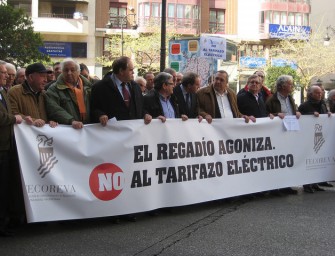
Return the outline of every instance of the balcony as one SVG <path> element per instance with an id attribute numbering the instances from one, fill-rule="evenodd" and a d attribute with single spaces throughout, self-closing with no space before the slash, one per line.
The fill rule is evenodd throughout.
<path id="1" fill-rule="evenodd" d="M 191 35 L 198 34 L 199 30 L 199 20 L 193 19 L 170 18 L 166 18 L 167 31 L 171 31 L 178 34 L 187 34 Z M 138 28 L 140 32 L 151 32 L 153 27 L 157 27 L 160 28 L 161 24 L 161 18 L 159 17 L 140 17 L 138 21 L 139 23 L 139 28 Z"/>
<path id="2" fill-rule="evenodd" d="M 48 13 L 43 13 L 37 18 L 32 18 L 33 22 L 34 30 L 35 32 L 39 32 L 43 34 L 54 34 L 65 35 L 69 34 L 74 35 L 88 35 L 88 21 L 87 17 L 79 13 L 75 13 L 72 15 L 64 15 Z"/>

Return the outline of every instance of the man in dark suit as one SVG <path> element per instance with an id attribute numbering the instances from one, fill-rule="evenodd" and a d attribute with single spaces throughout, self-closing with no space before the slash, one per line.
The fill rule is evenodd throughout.
<path id="1" fill-rule="evenodd" d="M 108 120 L 115 117 L 118 120 L 125 120 L 140 119 L 144 118 L 145 124 L 150 123 L 151 119 L 152 119 L 150 115 L 144 113 L 143 108 L 143 98 L 141 90 L 137 83 L 134 82 L 134 66 L 130 58 L 124 56 L 115 60 L 112 65 L 112 71 L 106 74 L 103 79 L 99 81 L 92 87 L 91 100 L 91 118 L 93 122 L 99 122 L 104 126 L 107 124 Z"/>
<path id="2" fill-rule="evenodd" d="M 164 122 L 169 118 L 181 118 L 185 121 L 189 118 L 184 114 L 180 114 L 177 99 L 175 95 L 173 95 L 173 91 L 174 85 L 173 77 L 170 73 L 162 72 L 155 77 L 154 82 L 154 89 L 144 96 L 144 108 L 146 113 L 150 114 L 153 118 L 157 118 Z"/>
<path id="3" fill-rule="evenodd" d="M 198 115 L 197 102 L 197 97 L 196 92 L 200 87 L 200 78 L 198 74 L 191 72 L 187 72 L 189 73 L 185 73 L 182 79 L 182 83 L 181 84 L 174 87 L 173 94 L 176 96 L 178 104 L 180 114 L 183 114 L 188 116 L 188 118 L 201 118 L 202 120 L 202 117 Z"/>
<path id="4" fill-rule="evenodd" d="M 18 124 L 22 122 L 22 117 L 19 115 L 14 115 L 12 114 L 9 100 L 3 88 L 6 84 L 6 80 L 8 77 L 6 66 L 6 62 L 0 60 L 0 135 L 1 133 L 0 140 L 0 236 L 10 236 L 11 232 L 8 231 L 7 227 L 7 223 L 9 216 L 9 200 L 10 198 L 9 193 L 10 189 L 9 184 L 11 184 L 10 161 L 11 156 L 16 153 L 15 148 L 13 126 L 14 124 Z"/>

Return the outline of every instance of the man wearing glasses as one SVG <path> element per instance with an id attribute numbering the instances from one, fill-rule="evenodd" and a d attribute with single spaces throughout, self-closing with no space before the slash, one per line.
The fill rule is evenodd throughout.
<path id="1" fill-rule="evenodd" d="M 265 75 L 263 71 L 257 71 L 252 75 L 257 75 L 260 79 L 260 84 L 261 86 L 260 91 L 260 95 L 263 101 L 266 102 L 272 95 L 271 90 L 266 87 L 264 83 L 265 79 Z M 248 83 L 244 88 L 239 91 L 237 95 L 239 95 L 243 94 L 248 91 Z"/>
<path id="2" fill-rule="evenodd" d="M 189 118 L 185 115 L 180 115 L 178 106 L 177 97 L 173 94 L 174 84 L 173 77 L 170 73 L 162 72 L 155 77 L 154 82 L 154 89 L 144 96 L 144 107 L 145 111 L 153 117 L 159 119 L 165 123 L 166 119 L 175 118 L 182 118 L 183 122 Z"/>

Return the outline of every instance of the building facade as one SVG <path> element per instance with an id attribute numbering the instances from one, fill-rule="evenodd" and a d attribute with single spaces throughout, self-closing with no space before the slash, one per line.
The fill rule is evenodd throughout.
<path id="1" fill-rule="evenodd" d="M 310 0 L 166 0 L 166 18 L 167 28 L 182 36 L 187 37 L 206 33 L 224 37 L 235 42 L 239 49 L 234 62 L 221 62 L 220 67 L 231 70 L 232 81 L 243 81 L 252 72 L 256 69 L 262 69 L 271 58 L 269 50 L 283 34 L 292 29 L 296 31 L 301 28 L 310 26 L 311 4 Z M 54 61 L 69 57 L 75 58 L 80 62 L 86 63 L 92 73 L 102 77 L 102 66 L 96 63 L 96 57 L 103 56 L 106 50 L 108 35 L 112 33 L 143 33 L 150 32 L 151 25 L 160 25 L 162 0 L 59 0 L 55 1 L 47 0 L 7 0 L 8 4 L 25 9 L 32 18 L 36 32 L 40 32 L 45 43 L 44 49 Z M 135 22 L 137 26 L 136 32 L 131 28 Z"/>

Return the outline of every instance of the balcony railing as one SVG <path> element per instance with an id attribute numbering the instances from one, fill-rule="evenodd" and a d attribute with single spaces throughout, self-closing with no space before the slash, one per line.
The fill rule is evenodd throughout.
<path id="1" fill-rule="evenodd" d="M 39 17 L 44 18 L 53 18 L 70 19 L 77 19 L 88 20 L 88 17 L 83 15 L 82 13 L 78 13 L 76 12 L 72 14 L 64 14 L 48 13 L 41 13 L 40 12 Z"/>
<path id="2" fill-rule="evenodd" d="M 223 23 L 214 22 L 210 22 L 209 25 L 209 29 L 211 33 L 215 33 L 224 34 L 225 32 L 225 24 Z"/>
<path id="3" fill-rule="evenodd" d="M 198 31 L 199 29 L 199 20 L 195 19 L 170 18 L 169 17 L 166 19 L 167 23 L 167 28 L 186 31 L 188 30 L 191 31 Z M 161 23 L 161 18 L 159 17 L 140 17 L 138 21 L 139 23 L 139 27 L 145 28 L 156 27 L 154 26 L 160 27 Z"/>

